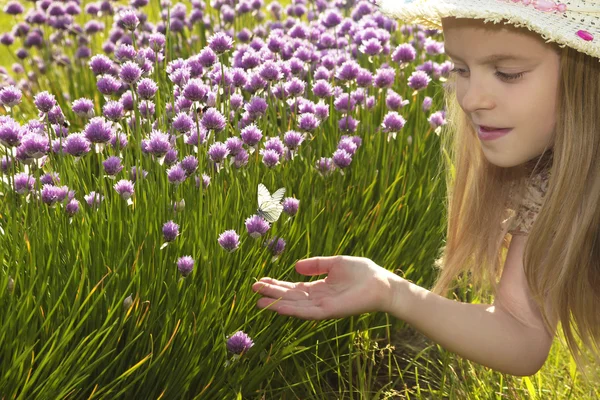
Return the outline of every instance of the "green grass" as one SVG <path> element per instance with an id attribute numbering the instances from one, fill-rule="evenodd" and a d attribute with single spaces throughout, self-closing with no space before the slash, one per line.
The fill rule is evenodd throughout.
<path id="1" fill-rule="evenodd" d="M 256 295 L 249 290 L 254 280 L 266 275 L 288 280 L 308 280 L 294 272 L 294 261 L 311 256 L 341 254 L 363 256 L 427 288 L 434 282 L 433 261 L 445 233 L 442 207 L 445 190 L 442 177 L 435 172 L 440 163 L 439 138 L 431 129 L 419 106 L 426 94 L 434 98 L 433 112 L 442 106 L 440 82 L 415 95 L 404 83 L 411 70 L 395 81 L 394 90 L 412 102 L 401 114 L 408 120 L 397 140 L 389 141 L 377 129 L 385 113 L 380 96 L 376 109 L 356 111 L 362 144 L 346 173 L 323 177 L 313 168 L 317 158 L 331 156 L 341 135 L 336 125 L 340 115 L 332 109 L 330 118 L 300 150 L 296 159 L 269 170 L 254 152 L 246 169 L 227 168 L 217 173 L 206 168 L 206 152 L 199 151 L 200 171 L 212 176 L 207 190 L 197 189 L 192 179 L 175 188 L 166 181 L 166 167 L 139 153 L 139 142 L 149 131 L 147 125 L 132 129 L 121 123 L 132 145 L 124 154 L 124 164 L 141 166 L 151 173 L 135 185 L 134 207 L 128 206 L 111 187 L 116 182 L 101 176 L 101 161 L 116 151 L 110 147 L 98 154 L 92 152 L 78 161 L 70 157 L 53 157 L 43 170 L 32 169 L 36 177 L 51 170 L 60 172 L 61 184 L 74 189 L 82 211 L 70 220 L 61 206 L 52 208 L 13 193 L 4 184 L 0 212 L 0 288 L 14 280 L 14 291 L 0 290 L 0 398 L 35 399 L 195 398 L 368 399 L 399 398 L 500 399 L 598 399 L 597 384 L 582 382 L 567 351 L 556 340 L 544 369 L 532 377 L 519 378 L 497 373 L 451 354 L 382 312 L 324 322 L 302 321 L 255 309 Z M 288 245 L 280 258 L 274 261 L 261 242 L 246 235 L 243 221 L 256 210 L 256 186 L 263 181 L 271 191 L 286 186 L 286 195 L 300 199 L 300 212 L 290 220 L 285 216 L 270 229 L 268 237 L 283 236 Z M 54 92 L 71 124 L 70 132 L 81 131 L 86 123 L 70 111 L 70 100 L 84 95 L 96 98 L 98 112 L 106 100 L 95 91 L 94 78 L 87 66 L 74 64 L 72 68 L 51 68 L 39 81 L 40 88 Z M 230 365 L 224 339 L 241 328 L 256 341 L 248 353 Z M 257 123 L 266 136 L 279 135 L 293 127 L 290 115 L 273 109 Z M 242 238 L 240 249 L 230 254 L 219 247 L 216 239 L 226 229 L 236 229 Z M 162 250 L 161 226 L 170 218 L 180 225 L 181 236 Z M 172 83 L 162 74 L 155 73 L 163 102 L 157 102 L 157 115 L 163 118 Z M 181 255 L 191 255 L 196 262 L 193 274 L 182 280 L 174 263 Z M 21 106 L 12 111 L 21 123 L 36 117 L 29 94 Z M 82 197 L 94 189 L 107 197 L 98 210 L 89 209 Z M 373 70 L 385 60 L 360 58 L 361 64 Z M 179 158 L 195 152 L 178 138 Z M 188 54 L 174 52 L 181 38 L 175 38 L 168 53 L 170 59 Z M 171 202 L 185 199 L 185 210 L 174 213 Z M 131 293 L 134 305 L 125 311 L 123 301 Z M 228 127 L 218 139 L 240 133 Z M 164 119 L 159 119 L 159 129 L 169 129 Z M 198 51 L 199 43 L 183 52 Z M 12 62 L 2 58 L 2 65 L 9 67 Z M 248 19 L 239 25 L 254 23 Z"/>

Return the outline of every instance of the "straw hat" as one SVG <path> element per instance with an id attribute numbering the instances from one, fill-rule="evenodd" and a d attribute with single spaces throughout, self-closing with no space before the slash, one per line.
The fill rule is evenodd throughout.
<path id="1" fill-rule="evenodd" d="M 486 22 L 500 23 L 503 19 L 518 27 L 525 27 L 539 34 L 548 42 L 556 42 L 561 47 L 568 46 L 584 53 L 600 59 L 600 0 L 572 0 L 561 2 L 557 2 L 549 0 L 375 0 L 383 13 L 401 20 L 407 24 L 420 24 L 428 28 L 442 29 L 441 18 L 449 17 L 482 19 Z"/>

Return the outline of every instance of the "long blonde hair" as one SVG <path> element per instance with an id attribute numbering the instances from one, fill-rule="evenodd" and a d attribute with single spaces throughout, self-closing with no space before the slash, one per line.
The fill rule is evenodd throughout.
<path id="1" fill-rule="evenodd" d="M 576 338 L 582 341 L 584 347 L 591 350 L 596 361 L 600 365 L 600 185 L 600 79 L 600 60 L 569 48 L 554 46 L 560 57 L 560 78 L 556 129 L 554 133 L 554 146 L 539 157 L 523 165 L 510 168 L 497 167 L 486 160 L 473 128 L 456 100 L 454 74 L 444 88 L 448 122 L 441 136 L 443 157 L 448 161 L 444 167 L 448 191 L 446 207 L 448 224 L 445 244 L 436 263 L 440 273 L 432 291 L 444 296 L 458 287 L 458 278 L 467 277 L 478 292 L 495 295 L 510 237 L 501 223 L 508 217 L 507 210 L 516 209 L 530 178 L 545 167 L 551 172 L 542 207 L 530 231 L 524 253 L 524 269 L 532 296 L 540 308 L 548 330 L 552 332 L 551 319 L 560 321 L 569 349 L 581 371 L 586 363 Z"/>

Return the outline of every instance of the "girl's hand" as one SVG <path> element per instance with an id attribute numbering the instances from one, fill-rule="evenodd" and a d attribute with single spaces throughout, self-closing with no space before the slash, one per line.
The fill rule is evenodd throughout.
<path id="1" fill-rule="evenodd" d="M 262 278 L 252 286 L 252 290 L 264 296 L 257 301 L 258 308 L 267 308 L 280 314 L 310 320 L 320 320 L 334 318 L 340 318 L 370 312 L 380 311 L 389 312 L 392 301 L 391 285 L 394 279 L 401 279 L 399 276 L 379 266 L 369 259 L 360 257 L 344 256 L 310 258 L 298 261 L 295 266 L 298 273 L 309 276 L 327 274 L 326 278 L 311 282 L 293 282 L 280 281 L 266 277 Z"/>

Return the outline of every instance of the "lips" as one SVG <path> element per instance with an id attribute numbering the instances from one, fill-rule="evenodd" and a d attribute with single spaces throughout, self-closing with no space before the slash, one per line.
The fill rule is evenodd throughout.
<path id="1" fill-rule="evenodd" d="M 507 129 L 511 129 L 509 128 L 492 127 L 486 126 L 480 125 L 480 126 L 483 130 L 490 131 L 500 130 Z"/>

